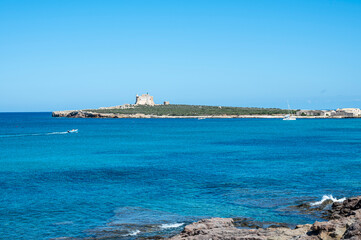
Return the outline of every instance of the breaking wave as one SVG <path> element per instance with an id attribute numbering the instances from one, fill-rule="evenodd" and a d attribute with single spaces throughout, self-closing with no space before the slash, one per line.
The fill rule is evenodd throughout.
<path id="1" fill-rule="evenodd" d="M 331 200 L 333 202 L 342 202 L 346 200 L 346 198 L 341 198 L 339 199 L 335 198 L 331 195 L 324 195 L 321 200 L 310 204 L 311 206 L 315 206 L 323 204 L 326 201 Z"/>
<path id="2" fill-rule="evenodd" d="M 184 225 L 184 223 L 175 223 L 171 224 L 162 224 L 160 227 L 160 228 L 165 229 L 172 228 L 176 228 L 180 227 Z"/>
<path id="3" fill-rule="evenodd" d="M 135 236 L 139 234 L 141 232 L 138 230 L 134 230 L 136 231 L 133 231 L 126 235 L 124 236 Z"/>

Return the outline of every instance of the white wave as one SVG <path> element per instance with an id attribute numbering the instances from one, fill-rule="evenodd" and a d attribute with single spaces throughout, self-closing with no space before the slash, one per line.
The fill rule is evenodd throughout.
<path id="1" fill-rule="evenodd" d="M 339 199 L 335 198 L 331 195 L 324 195 L 321 200 L 310 204 L 311 206 L 315 206 L 320 205 L 324 202 L 328 200 L 331 200 L 333 202 L 342 202 L 346 200 L 346 198 L 341 198 Z"/>
<path id="2" fill-rule="evenodd" d="M 172 224 L 163 224 L 159 227 L 163 229 L 173 228 L 177 228 L 184 225 L 184 223 L 174 223 Z"/>
<path id="3" fill-rule="evenodd" d="M 74 223 L 71 221 L 62 221 L 64 222 L 58 222 L 52 224 L 54 225 L 70 225 Z"/>
<path id="4" fill-rule="evenodd" d="M 127 236 L 134 236 L 140 233 L 140 231 L 138 230 L 134 230 L 136 231 L 133 231 L 126 235 Z"/>

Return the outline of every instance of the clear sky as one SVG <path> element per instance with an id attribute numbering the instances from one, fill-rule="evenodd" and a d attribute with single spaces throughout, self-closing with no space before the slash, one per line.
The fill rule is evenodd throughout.
<path id="1" fill-rule="evenodd" d="M 361 1 L 330 1 L 227 0 L 163 0 L 94 1 L 88 0 L 52 0 L 36 1 L 0 0 L 0 111 L 46 111 L 89 108 L 134 103 L 136 94 L 150 93 L 158 104 L 167 99 L 172 103 L 239 106 L 277 107 L 286 108 L 288 100 L 292 108 L 315 109 L 327 109 L 341 107 L 361 107 Z"/>

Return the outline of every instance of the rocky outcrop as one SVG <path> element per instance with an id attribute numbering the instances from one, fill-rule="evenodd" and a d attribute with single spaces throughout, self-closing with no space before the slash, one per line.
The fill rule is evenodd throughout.
<path id="1" fill-rule="evenodd" d="M 346 231 L 343 236 L 343 240 L 344 239 L 358 240 L 361 239 L 361 222 L 356 222 L 352 224 L 346 229 Z"/>
<path id="2" fill-rule="evenodd" d="M 326 222 L 316 222 L 313 224 L 298 225 L 295 229 L 284 227 L 274 227 L 255 229 L 243 229 L 237 228 L 233 219 L 231 218 L 220 218 L 204 219 L 186 226 L 182 232 L 182 233 L 171 238 L 171 240 L 206 240 L 210 239 L 215 240 L 226 239 L 233 240 L 289 240 L 293 239 L 314 240 L 339 240 L 344 239 L 361 240 L 361 196 L 358 197 L 350 198 L 341 203 L 333 203 L 332 208 L 329 212 L 328 215 L 331 220 Z"/>
<path id="3" fill-rule="evenodd" d="M 150 239 L 189 240 L 285 240 L 341 240 L 345 239 L 352 240 L 361 240 L 361 196 L 347 199 L 341 203 L 336 202 L 332 204 L 332 208 L 328 211 L 327 215 L 330 220 L 323 222 L 316 222 L 312 224 L 298 225 L 293 229 L 284 224 L 277 224 L 273 223 L 266 228 L 262 228 L 262 224 L 255 222 L 246 225 L 247 219 L 243 218 L 218 218 L 204 219 L 185 226 L 183 231 L 179 234 L 169 238 L 165 236 L 154 235 L 150 236 L 144 236 L 133 234 L 123 235 L 130 231 L 115 229 L 108 227 L 99 231 L 99 229 L 93 230 L 97 233 L 93 237 L 77 238 L 68 237 L 56 238 L 53 240 L 104 240 L 127 239 L 137 239 L 141 240 Z M 145 229 L 140 229 L 140 232 L 148 232 L 148 224 Z M 139 226 L 135 227 L 138 231 Z"/>
<path id="4" fill-rule="evenodd" d="M 104 114 L 92 112 L 84 111 L 80 110 L 77 110 L 73 111 L 61 111 L 53 112 L 52 115 L 54 117 L 59 117 L 76 118 L 108 118 L 115 117 L 114 114 Z"/>
<path id="5" fill-rule="evenodd" d="M 104 113 L 100 113 L 84 110 L 71 110 L 67 111 L 58 111 L 52 112 L 52 116 L 55 117 L 79 118 L 175 118 L 190 118 L 195 119 L 199 118 L 203 119 L 208 118 L 223 118 L 221 119 L 230 118 L 283 118 L 283 115 L 222 115 L 200 116 L 181 116 L 159 115 L 153 115 L 137 113 L 138 114 L 126 114 Z"/>
<path id="6" fill-rule="evenodd" d="M 99 113 L 88 111 L 79 110 L 75 110 L 73 111 L 57 111 L 52 113 L 52 117 L 58 117 L 77 118 L 151 118 L 156 116 L 141 114 L 124 114 L 104 113 Z"/>
<path id="7" fill-rule="evenodd" d="M 345 217 L 354 216 L 360 213 L 359 211 L 361 208 L 361 196 L 357 196 L 359 197 L 355 197 L 349 198 L 342 202 L 343 203 L 337 202 L 333 203 L 332 208 L 329 212 L 329 218 L 332 219 L 339 219 Z"/>
<path id="8" fill-rule="evenodd" d="M 311 225 L 302 225 L 294 229 L 287 228 L 283 227 L 269 228 L 265 229 L 240 229 L 235 227 L 234 222 L 232 218 L 212 218 L 210 219 L 205 219 L 191 224 L 186 226 L 182 233 L 178 235 L 171 238 L 171 240 L 206 240 L 210 239 L 215 240 L 266 240 L 276 240 L 303 239 L 297 237 L 306 237 Z"/>

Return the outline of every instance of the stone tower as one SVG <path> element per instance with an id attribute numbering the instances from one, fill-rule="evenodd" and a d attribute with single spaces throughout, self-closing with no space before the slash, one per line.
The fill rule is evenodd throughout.
<path id="1" fill-rule="evenodd" d="M 136 95 L 136 100 L 135 105 L 145 105 L 154 106 L 155 104 L 153 98 L 153 96 L 151 96 L 147 93 L 148 94 L 143 94 L 140 96 Z"/>

